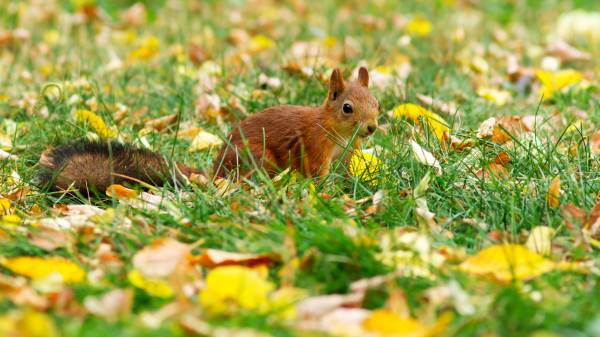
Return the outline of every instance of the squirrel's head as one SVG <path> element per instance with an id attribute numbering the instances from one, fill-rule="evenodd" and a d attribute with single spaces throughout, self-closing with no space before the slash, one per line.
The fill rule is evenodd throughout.
<path id="1" fill-rule="evenodd" d="M 358 80 L 345 82 L 339 69 L 337 67 L 332 73 L 329 84 L 329 91 L 324 106 L 328 113 L 332 114 L 336 124 L 335 129 L 341 136 L 350 138 L 358 128 L 358 136 L 366 137 L 374 133 L 378 125 L 379 102 L 370 92 L 368 88 L 369 80 L 369 75 L 366 67 L 360 67 L 358 74 Z"/>

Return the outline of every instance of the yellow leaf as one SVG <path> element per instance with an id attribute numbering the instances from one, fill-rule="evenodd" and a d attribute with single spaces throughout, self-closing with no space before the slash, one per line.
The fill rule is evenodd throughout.
<path id="1" fill-rule="evenodd" d="M 0 197 L 0 215 L 5 215 L 10 214 L 11 210 L 11 202 L 9 199 Z"/>
<path id="2" fill-rule="evenodd" d="M 163 298 L 169 298 L 173 296 L 173 290 L 169 284 L 165 280 L 157 278 L 147 278 L 142 275 L 138 270 L 133 270 L 128 273 L 128 279 L 130 283 L 134 286 L 143 290 L 149 294 L 156 297 Z"/>
<path id="3" fill-rule="evenodd" d="M 503 106 L 507 104 L 511 99 L 511 95 L 509 91 L 496 89 L 494 88 L 482 87 L 477 90 L 477 94 L 488 101 L 493 103 L 499 106 Z"/>
<path id="4" fill-rule="evenodd" d="M 415 36 L 419 36 L 422 37 L 427 36 L 431 33 L 432 27 L 432 23 L 428 20 L 420 16 L 416 16 L 410 20 L 405 28 L 408 34 Z"/>
<path id="5" fill-rule="evenodd" d="M 137 60 L 146 61 L 152 58 L 158 54 L 160 50 L 160 42 L 158 38 L 154 36 L 149 36 L 144 39 L 141 43 L 139 48 L 130 53 L 129 58 L 130 61 Z"/>
<path id="6" fill-rule="evenodd" d="M 349 172 L 352 176 L 357 177 L 367 182 L 375 182 L 376 178 L 380 171 L 384 167 L 382 161 L 377 157 L 371 154 L 362 151 L 356 150 L 352 156 L 348 168 Z"/>
<path id="7" fill-rule="evenodd" d="M 41 312 L 34 311 L 33 309 L 26 309 L 17 324 L 17 329 L 19 332 L 18 336 L 27 337 L 54 337 L 58 336 L 57 328 L 54 323 L 49 316 Z"/>
<path id="8" fill-rule="evenodd" d="M 370 332 L 374 332 L 383 335 L 391 335 L 397 337 L 431 337 L 441 335 L 445 330 L 452 317 L 449 313 L 442 314 L 435 324 L 429 326 L 411 318 L 403 318 L 391 311 L 386 309 L 380 309 L 372 312 L 362 323 L 364 329 Z"/>
<path id="9" fill-rule="evenodd" d="M 204 131 L 200 131 L 194 138 L 188 150 L 189 152 L 200 151 L 213 148 L 222 145 L 223 141 L 217 136 L 208 132 Z"/>
<path id="10" fill-rule="evenodd" d="M 416 123 L 420 124 L 422 120 L 426 122 L 428 127 L 436 136 L 441 141 L 447 139 L 450 133 L 449 124 L 440 116 L 418 105 L 410 103 L 402 104 L 394 108 L 392 112 L 394 117 L 404 117 L 409 119 Z"/>
<path id="11" fill-rule="evenodd" d="M 559 206 L 560 202 L 559 198 L 560 196 L 561 191 L 560 186 L 561 188 L 561 182 L 560 177 L 556 176 L 558 177 L 553 178 L 548 189 L 546 197 L 547 202 L 549 207 L 552 208 L 556 208 Z"/>
<path id="12" fill-rule="evenodd" d="M 116 131 L 113 129 L 108 127 L 102 119 L 95 113 L 89 110 L 80 109 L 75 112 L 75 117 L 77 121 L 81 123 L 88 124 L 92 130 L 102 138 L 114 138 L 116 135 Z"/>
<path id="13" fill-rule="evenodd" d="M 14 214 L 9 214 L 11 215 L 6 215 L 2 216 L 1 221 L 0 219 L 0 224 L 5 225 L 11 226 L 15 226 L 19 224 L 21 221 L 22 220 L 18 215 Z"/>
<path id="14" fill-rule="evenodd" d="M 513 280 L 524 280 L 534 278 L 538 276 L 554 269 L 555 264 L 536 253 L 531 251 L 524 246 L 516 244 L 499 244 L 484 249 L 477 254 L 468 258 L 460 265 L 460 269 L 465 272 L 475 275 L 490 276 L 501 282 L 509 282 Z"/>
<path id="15" fill-rule="evenodd" d="M 271 49 L 275 48 L 276 45 L 274 41 L 268 37 L 264 35 L 259 34 L 252 37 L 249 43 L 248 50 L 248 52 L 254 54 Z"/>
<path id="16" fill-rule="evenodd" d="M 556 72 L 541 70 L 536 71 L 536 75 L 542 85 L 540 89 L 540 94 L 543 98 L 545 100 L 551 99 L 556 93 L 564 90 L 575 84 L 580 83 L 583 79 L 583 75 L 578 71 L 571 69 L 567 69 Z"/>
<path id="17" fill-rule="evenodd" d="M 8 258 L 0 262 L 3 266 L 16 274 L 28 277 L 34 280 L 43 280 L 54 274 L 59 274 L 62 278 L 63 282 L 68 283 L 80 283 L 84 281 L 86 273 L 83 269 L 76 264 L 62 257 L 50 257 L 46 258 L 40 257 L 32 257 L 25 256 L 21 257 Z"/>
<path id="18" fill-rule="evenodd" d="M 274 288 L 273 284 L 266 280 L 266 276 L 261 275 L 254 270 L 250 268 L 239 266 L 222 266 L 214 269 L 210 271 L 206 278 L 206 285 L 200 294 L 200 302 L 205 309 L 213 314 L 225 314 L 240 309 L 252 311 L 263 311 L 268 308 L 269 300 L 268 295 Z"/>

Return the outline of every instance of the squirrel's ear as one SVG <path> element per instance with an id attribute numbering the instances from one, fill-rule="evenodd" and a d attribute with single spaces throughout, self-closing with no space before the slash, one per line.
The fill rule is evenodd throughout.
<path id="1" fill-rule="evenodd" d="M 358 79 L 359 83 L 365 87 L 368 87 L 369 81 L 369 76 L 368 71 L 365 67 L 361 67 L 359 68 Z"/>
<path id="2" fill-rule="evenodd" d="M 339 95 L 343 92 L 344 88 L 344 81 L 342 77 L 341 72 L 339 68 L 335 68 L 332 73 L 331 76 L 329 86 L 329 98 L 332 100 L 336 100 Z"/>

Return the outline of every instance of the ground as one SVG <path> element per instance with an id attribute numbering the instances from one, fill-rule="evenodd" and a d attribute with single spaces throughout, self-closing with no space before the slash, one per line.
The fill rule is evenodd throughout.
<path id="1" fill-rule="evenodd" d="M 600 106 L 599 101 L 600 5 L 592 1 L 472 1 L 450 0 L 412 1 L 151 1 L 135 4 L 129 0 L 3 1 L 0 7 L 0 336 L 173 336 L 196 335 L 241 336 L 600 336 L 600 205 Z M 209 171 L 224 135 L 245 116 L 277 104 L 320 105 L 326 96 L 328 77 L 336 66 L 351 78 L 362 64 L 370 70 L 370 88 L 381 104 L 378 131 L 364 142 L 350 167 L 337 161 L 327 177 L 312 180 L 287 171 L 273 179 L 259 174 L 244 182 L 206 181 L 196 175 L 184 186 L 115 186 L 94 196 L 40 189 L 35 185 L 40 155 L 46 148 L 83 139 L 120 141 L 155 150 L 174 160 Z"/>

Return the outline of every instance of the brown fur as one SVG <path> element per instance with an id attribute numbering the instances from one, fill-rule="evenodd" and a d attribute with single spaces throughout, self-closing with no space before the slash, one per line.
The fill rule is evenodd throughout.
<path id="1" fill-rule="evenodd" d="M 252 172 L 254 167 L 265 168 L 271 175 L 288 166 L 310 177 L 327 175 L 331 162 L 340 156 L 346 147 L 355 148 L 359 146 L 358 140 L 348 144 L 356 132 L 359 139 L 371 135 L 377 126 L 378 102 L 368 89 L 369 76 L 366 68 L 360 68 L 357 82 L 345 82 L 338 68 L 331 75 L 328 94 L 322 105 L 317 107 L 308 107 L 287 105 L 272 107 L 248 117 L 232 131 L 217 158 L 214 171 L 216 176 L 223 177 L 230 174 L 245 175 Z M 38 175 L 38 185 L 64 190 L 72 187 L 80 190 L 104 192 L 109 185 L 140 181 L 159 186 L 166 182 L 179 182 L 197 171 L 177 162 L 176 169 L 170 167 L 163 156 L 150 151 L 116 143 L 79 142 L 50 149 L 43 153 L 39 162 L 41 169 Z M 352 106 L 352 113 L 343 112 L 344 103 Z"/>
<path id="2" fill-rule="evenodd" d="M 289 166 L 307 176 L 322 176 L 328 173 L 331 162 L 341 154 L 356 131 L 359 137 L 366 137 L 372 133 L 367 127 L 377 127 L 378 102 L 368 89 L 368 73 L 365 68 L 360 68 L 358 81 L 345 83 L 338 68 L 331 75 L 328 97 L 320 107 L 309 107 L 285 105 L 268 108 L 245 119 L 228 137 L 228 143 L 224 144 L 215 164 L 215 176 L 223 177 L 231 173 L 243 175 L 251 171 L 254 166 L 263 167 L 272 174 Z M 347 115 L 341 110 L 345 102 L 353 106 L 353 113 Z M 354 142 L 349 148 L 358 147 L 358 142 Z"/>
<path id="3" fill-rule="evenodd" d="M 117 143 L 103 143 L 82 141 L 47 150 L 42 154 L 39 162 L 41 169 L 38 175 L 38 184 L 54 189 L 65 190 L 72 188 L 84 191 L 96 190 L 103 193 L 110 184 L 134 183 L 139 181 L 161 187 L 165 181 L 177 182 L 182 180 L 184 175 L 190 175 L 192 170 L 184 165 L 177 164 L 178 171 L 170 169 L 164 157 L 151 151 L 137 148 Z"/>

